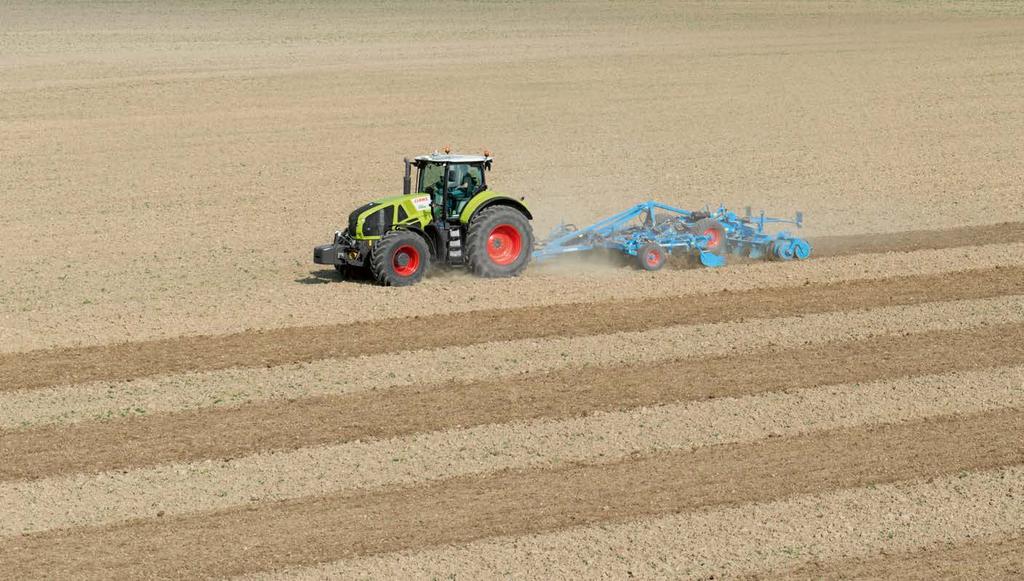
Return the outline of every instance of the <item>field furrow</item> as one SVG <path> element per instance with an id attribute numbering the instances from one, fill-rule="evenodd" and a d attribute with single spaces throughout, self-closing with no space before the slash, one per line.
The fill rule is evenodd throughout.
<path id="1" fill-rule="evenodd" d="M 1 432 L 0 480 L 25 479 L 79 471 L 95 471 L 250 454 L 262 450 L 279 450 L 369 438 L 381 438 L 481 424 L 576 415 L 692 399 L 905 376 L 1015 364 L 1023 360 L 1024 298 L 1008 298 L 956 303 L 941 303 L 899 308 L 902 312 L 872 311 L 834 315 L 831 325 L 848 341 L 805 346 L 807 333 L 796 332 L 770 349 L 636 366 L 636 360 L 622 366 L 594 366 L 522 377 L 451 384 L 416 383 L 385 390 L 256 403 L 229 408 L 205 408 L 132 417 Z M 869 324 L 856 325 L 858 318 L 868 319 Z"/>
<path id="2" fill-rule="evenodd" d="M 362 441 L 242 457 L 92 474 L 0 483 L 0 506 L 10 507 L 0 526 L 0 536 L 77 526 L 94 526 L 163 514 L 178 515 L 396 484 L 406 485 L 510 469 L 562 467 L 574 463 L 609 463 L 636 455 L 758 440 L 861 425 L 903 422 L 952 413 L 972 413 L 1024 406 L 1024 366 L 762 393 L 743 397 L 724 397 L 564 419 L 488 425 L 374 441 Z"/>
<path id="3" fill-rule="evenodd" d="M 887 554 L 881 557 L 838 560 L 834 562 L 817 563 L 783 573 L 775 572 L 763 575 L 751 574 L 750 579 L 859 579 L 865 581 L 891 579 L 930 581 L 937 579 L 1017 579 L 1024 577 L 1024 525 L 1010 535 L 964 539 L 963 544 L 941 543 L 917 551 L 906 553 Z"/>
<path id="4" fill-rule="evenodd" d="M 615 522 L 706 507 L 768 501 L 803 494 L 939 476 L 962 471 L 990 469 L 1024 463 L 1024 444 L 1018 436 L 1024 428 L 1024 410 L 1002 410 L 972 415 L 949 416 L 895 425 L 849 428 L 747 444 L 714 446 L 690 452 L 660 453 L 611 464 L 547 470 L 539 469 L 453 479 L 427 485 L 264 504 L 194 516 L 149 519 L 113 526 L 38 533 L 0 540 L 0 558 L 13 576 L 30 579 L 44 572 L 48 576 L 196 576 L 229 575 L 364 555 L 466 542 L 488 537 L 553 531 L 573 526 Z"/>
<path id="5" fill-rule="evenodd" d="M 188 337 L 156 341 L 0 355 L 0 389 L 5 391 L 91 381 L 128 379 L 174 373 L 244 367 L 258 367 L 396 351 L 477 344 L 490 341 L 559 336 L 580 336 L 617 331 L 635 331 L 677 325 L 816 313 L 893 305 L 904 305 L 941 300 L 964 300 L 1018 293 L 1024 290 L 1024 267 L 1017 266 L 951 273 L 827 284 L 810 284 L 788 288 L 715 293 L 685 298 L 672 297 L 468 312 L 455 317 L 459 333 L 438 333 L 453 322 L 452 314 L 376 321 L 368 333 L 366 323 L 277 329 L 222 336 Z"/>
<path id="6" fill-rule="evenodd" d="M 915 230 L 911 231 L 846 235 L 812 238 L 815 256 L 820 257 L 830 257 L 898 251 L 905 252 L 930 249 L 932 250 L 974 245 L 1024 242 L 1024 223 L 1016 222 L 1008 222 L 980 227 L 968 226 L 939 230 Z"/>
<path id="7" fill-rule="evenodd" d="M 963 558 L 965 568 L 979 565 L 971 558 L 983 550 L 979 545 L 987 545 L 994 564 L 1011 564 L 1021 556 L 1003 551 L 1019 545 L 1020 523 L 1024 521 L 1024 466 L 1015 467 L 797 496 L 781 500 L 730 507 L 715 507 L 623 523 L 582 526 L 552 533 L 487 539 L 466 544 L 353 558 L 324 564 L 248 575 L 245 579 L 268 580 L 415 578 L 460 578 L 529 577 L 533 571 L 554 572 L 565 578 L 590 577 L 595 570 L 614 577 L 693 579 L 728 578 L 782 578 L 787 574 L 812 578 L 859 578 L 851 573 L 883 572 L 885 578 L 912 576 L 917 569 L 904 556 L 931 555 L 939 565 L 929 580 L 943 573 L 956 577 L 957 559 Z"/>
<path id="8" fill-rule="evenodd" d="M 780 349 L 802 347 L 811 344 L 1020 321 L 1024 298 L 1016 295 L 986 299 L 927 303 L 776 318 L 665 327 L 650 330 L 591 335 L 503 341 L 416 351 L 405 351 L 266 368 L 247 368 L 172 375 L 114 382 L 94 382 L 1 393 L 0 431 L 94 420 L 112 420 L 213 407 L 230 408 L 253 403 L 350 394 L 408 386 L 481 382 L 523 374 L 596 366 L 646 364 L 689 357 L 708 357 L 773 347 Z"/>

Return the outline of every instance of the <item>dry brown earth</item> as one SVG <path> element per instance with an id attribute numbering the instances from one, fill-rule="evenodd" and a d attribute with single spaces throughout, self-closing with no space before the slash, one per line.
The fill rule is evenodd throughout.
<path id="1" fill-rule="evenodd" d="M 482 425 L 380 440 L 357 441 L 238 457 L 228 462 L 215 459 L 103 472 L 71 474 L 32 481 L 12 481 L 0 484 L 0 501 L 11 508 L 7 519 L 0 523 L 0 534 L 36 532 L 65 526 L 100 525 L 163 514 L 188 514 L 262 501 L 308 497 L 345 490 L 367 489 L 390 484 L 408 485 L 506 469 L 612 462 L 634 455 L 743 442 L 756 442 L 767 437 L 802 434 L 826 429 L 907 421 L 952 413 L 977 413 L 1020 405 L 1024 398 L 1024 365 L 882 380 L 869 383 L 834 384 L 789 391 L 771 391 L 738 398 L 723 397 L 557 419 Z"/>
<path id="2" fill-rule="evenodd" d="M 160 341 L 0 355 L 1 390 L 43 387 L 56 384 L 103 380 L 118 380 L 187 371 L 204 371 L 234 367 L 269 366 L 400 350 L 414 350 L 530 337 L 575 336 L 614 331 L 632 331 L 685 324 L 739 320 L 928 302 L 941 299 L 964 300 L 1024 292 L 1024 268 L 1011 268 L 861 282 L 693 296 L 684 301 L 675 297 L 459 313 L 460 332 L 453 336 L 435 331 L 444 327 L 451 315 L 374 321 L 371 333 L 364 323 L 307 328 L 290 328 L 213 337 L 190 337 Z"/>
<path id="3" fill-rule="evenodd" d="M 945 418 L 878 428 L 840 430 L 790 438 L 770 439 L 756 445 L 719 446 L 690 453 L 658 454 L 609 465 L 538 471 L 514 471 L 490 476 L 455 479 L 408 489 L 387 487 L 378 492 L 277 503 L 216 512 L 197 517 L 178 517 L 102 528 L 37 534 L 0 541 L 0 554 L 13 575 L 24 578 L 44 570 L 49 575 L 114 576 L 223 576 L 287 565 L 474 540 L 482 537 L 528 533 L 681 511 L 700 507 L 769 500 L 819 490 L 839 489 L 1024 463 L 1024 444 L 1018 436 L 1024 428 L 1024 411 L 1010 410 L 957 418 Z"/>
<path id="4" fill-rule="evenodd" d="M 0 578 L 220 577 L 297 578 L 777 577 L 906 578 L 1021 576 L 1024 511 L 1024 180 L 1024 109 L 1024 10 L 1018 3 L 982 2 L 467 3 L 448 0 L 424 3 L 159 4 L 9 2 L 0 7 L 0 550 Z M 649 197 L 688 207 L 715 203 L 805 213 L 816 259 L 800 263 L 734 263 L 723 269 L 643 272 L 600 264 L 538 265 L 514 280 L 483 280 L 442 272 L 407 290 L 341 282 L 309 263 L 310 253 L 359 201 L 397 189 L 400 157 L 450 143 L 462 151 L 495 150 L 494 188 L 529 197 L 540 233 L 563 217 L 583 223 Z"/>
<path id="5" fill-rule="evenodd" d="M 942 545 L 888 558 L 845 560 L 822 566 L 808 566 L 788 573 L 783 577 L 773 573 L 770 578 L 807 579 L 891 579 L 896 577 L 923 581 L 942 578 L 981 579 L 1010 579 L 1024 577 L 1024 537 L 1017 536 L 1012 538 L 977 539 L 955 546 Z"/>
<path id="6" fill-rule="evenodd" d="M 744 395 L 779 389 L 791 389 L 938 373 L 944 370 L 968 370 L 1024 363 L 1024 326 L 1019 323 L 962 332 L 936 332 L 800 348 L 770 349 L 745 353 L 743 365 L 737 367 L 735 355 L 632 366 L 596 367 L 466 384 L 418 385 L 332 397 L 313 397 L 295 401 L 256 403 L 232 409 L 212 408 L 134 418 L 118 422 L 94 421 L 73 425 L 0 432 L 4 442 L 0 460 L 0 480 L 37 478 L 72 471 L 100 471 L 209 458 L 230 458 L 263 450 L 278 450 L 373 438 L 383 438 L 493 423 L 576 415 L 716 397 Z"/>
<path id="7" fill-rule="evenodd" d="M 0 63 L 4 78 L 0 104 L 0 190 L 5 206 L 0 218 L 0 344 L 4 351 L 345 322 L 392 314 L 413 295 L 421 309 L 436 305 L 434 295 L 454 293 L 485 308 L 560 292 L 589 292 L 602 278 L 537 271 L 516 282 L 437 277 L 416 293 L 322 284 L 309 254 L 359 201 L 398 188 L 401 156 L 451 144 L 461 150 L 492 149 L 497 157 L 493 187 L 529 197 L 542 233 L 561 217 L 582 223 L 651 196 L 688 207 L 721 202 L 782 213 L 805 210 L 811 237 L 971 227 L 1024 220 L 1019 201 L 1022 181 L 1019 36 L 1022 9 L 1016 3 L 814 2 L 610 5 L 599 2 L 569 3 L 516 2 L 472 9 L 455 1 L 390 7 L 368 3 L 237 6 L 213 1 L 200 9 L 158 4 L 43 3 L 18 0 L 5 4 L 0 22 Z M 470 27 L 450 26 L 466 10 L 481 10 Z"/>
<path id="8" fill-rule="evenodd" d="M 484 540 L 462 545 L 378 555 L 279 572 L 255 574 L 245 578 L 268 579 L 317 579 L 331 576 L 366 580 L 375 576 L 425 578 L 450 576 L 470 578 L 519 577 L 521 572 L 544 571 L 566 578 L 586 577 L 597 571 L 616 577 L 709 579 L 780 576 L 793 571 L 793 563 L 818 561 L 817 569 L 829 561 L 842 565 L 859 557 L 883 567 L 890 561 L 901 576 L 914 576 L 915 569 L 899 569 L 902 555 L 941 547 L 948 548 L 981 540 L 989 542 L 1017 537 L 1024 507 L 1014 499 L 1024 488 L 1018 467 L 956 475 L 919 482 L 903 482 L 822 493 L 769 502 L 700 510 L 620 524 L 573 528 L 549 534 Z"/>

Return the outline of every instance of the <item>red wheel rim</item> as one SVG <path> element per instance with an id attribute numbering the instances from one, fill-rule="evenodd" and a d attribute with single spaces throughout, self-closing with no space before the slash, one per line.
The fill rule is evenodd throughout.
<path id="1" fill-rule="evenodd" d="M 396 274 L 403 277 L 407 277 L 416 273 L 420 264 L 420 253 L 416 248 L 410 245 L 403 245 L 396 250 L 392 257 L 393 269 Z"/>
<path id="2" fill-rule="evenodd" d="M 714 248 L 718 246 L 721 240 L 721 232 L 717 229 L 713 228 L 709 228 L 704 232 L 704 236 L 708 236 L 709 240 L 707 246 L 709 248 Z"/>
<path id="3" fill-rule="evenodd" d="M 518 229 L 513 226 L 505 224 L 495 227 L 489 235 L 487 241 L 487 247 L 488 255 L 495 264 L 502 265 L 508 265 L 516 261 L 519 257 L 522 251 L 522 236 Z"/>
<path id="4" fill-rule="evenodd" d="M 656 267 L 660 264 L 661 258 L 661 253 L 657 250 L 650 250 L 645 257 L 646 264 L 651 267 Z"/>

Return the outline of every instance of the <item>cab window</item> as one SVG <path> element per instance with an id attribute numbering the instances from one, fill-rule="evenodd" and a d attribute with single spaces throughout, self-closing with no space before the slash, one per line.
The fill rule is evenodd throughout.
<path id="1" fill-rule="evenodd" d="M 475 166 L 469 166 L 463 179 L 466 186 L 470 188 L 468 192 L 471 195 L 476 192 L 483 183 L 483 173 L 481 167 L 473 165 Z"/>
<path id="2" fill-rule="evenodd" d="M 444 180 L 444 165 L 436 163 L 427 163 L 419 169 L 418 187 L 416 191 L 431 194 L 441 194 L 443 190 Z"/>

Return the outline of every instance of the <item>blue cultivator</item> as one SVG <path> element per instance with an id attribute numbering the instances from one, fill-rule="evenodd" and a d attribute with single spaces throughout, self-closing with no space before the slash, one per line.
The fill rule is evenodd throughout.
<path id="1" fill-rule="evenodd" d="M 663 267 L 670 255 L 682 255 L 705 266 L 714 267 L 725 265 L 725 254 L 733 254 L 756 259 L 763 258 L 779 260 L 807 259 L 813 250 L 808 242 L 785 231 L 769 234 L 764 231 L 767 224 L 793 224 L 801 228 L 803 217 L 799 211 L 793 220 L 766 217 L 763 212 L 757 217 L 752 216 L 748 207 L 743 218 L 721 207 L 716 210 L 688 211 L 649 200 L 584 228 L 569 224 L 560 224 L 547 240 L 539 244 L 533 256 L 538 261 L 561 255 L 603 249 L 617 250 L 638 260 L 640 266 L 647 270 L 657 270 Z"/>

